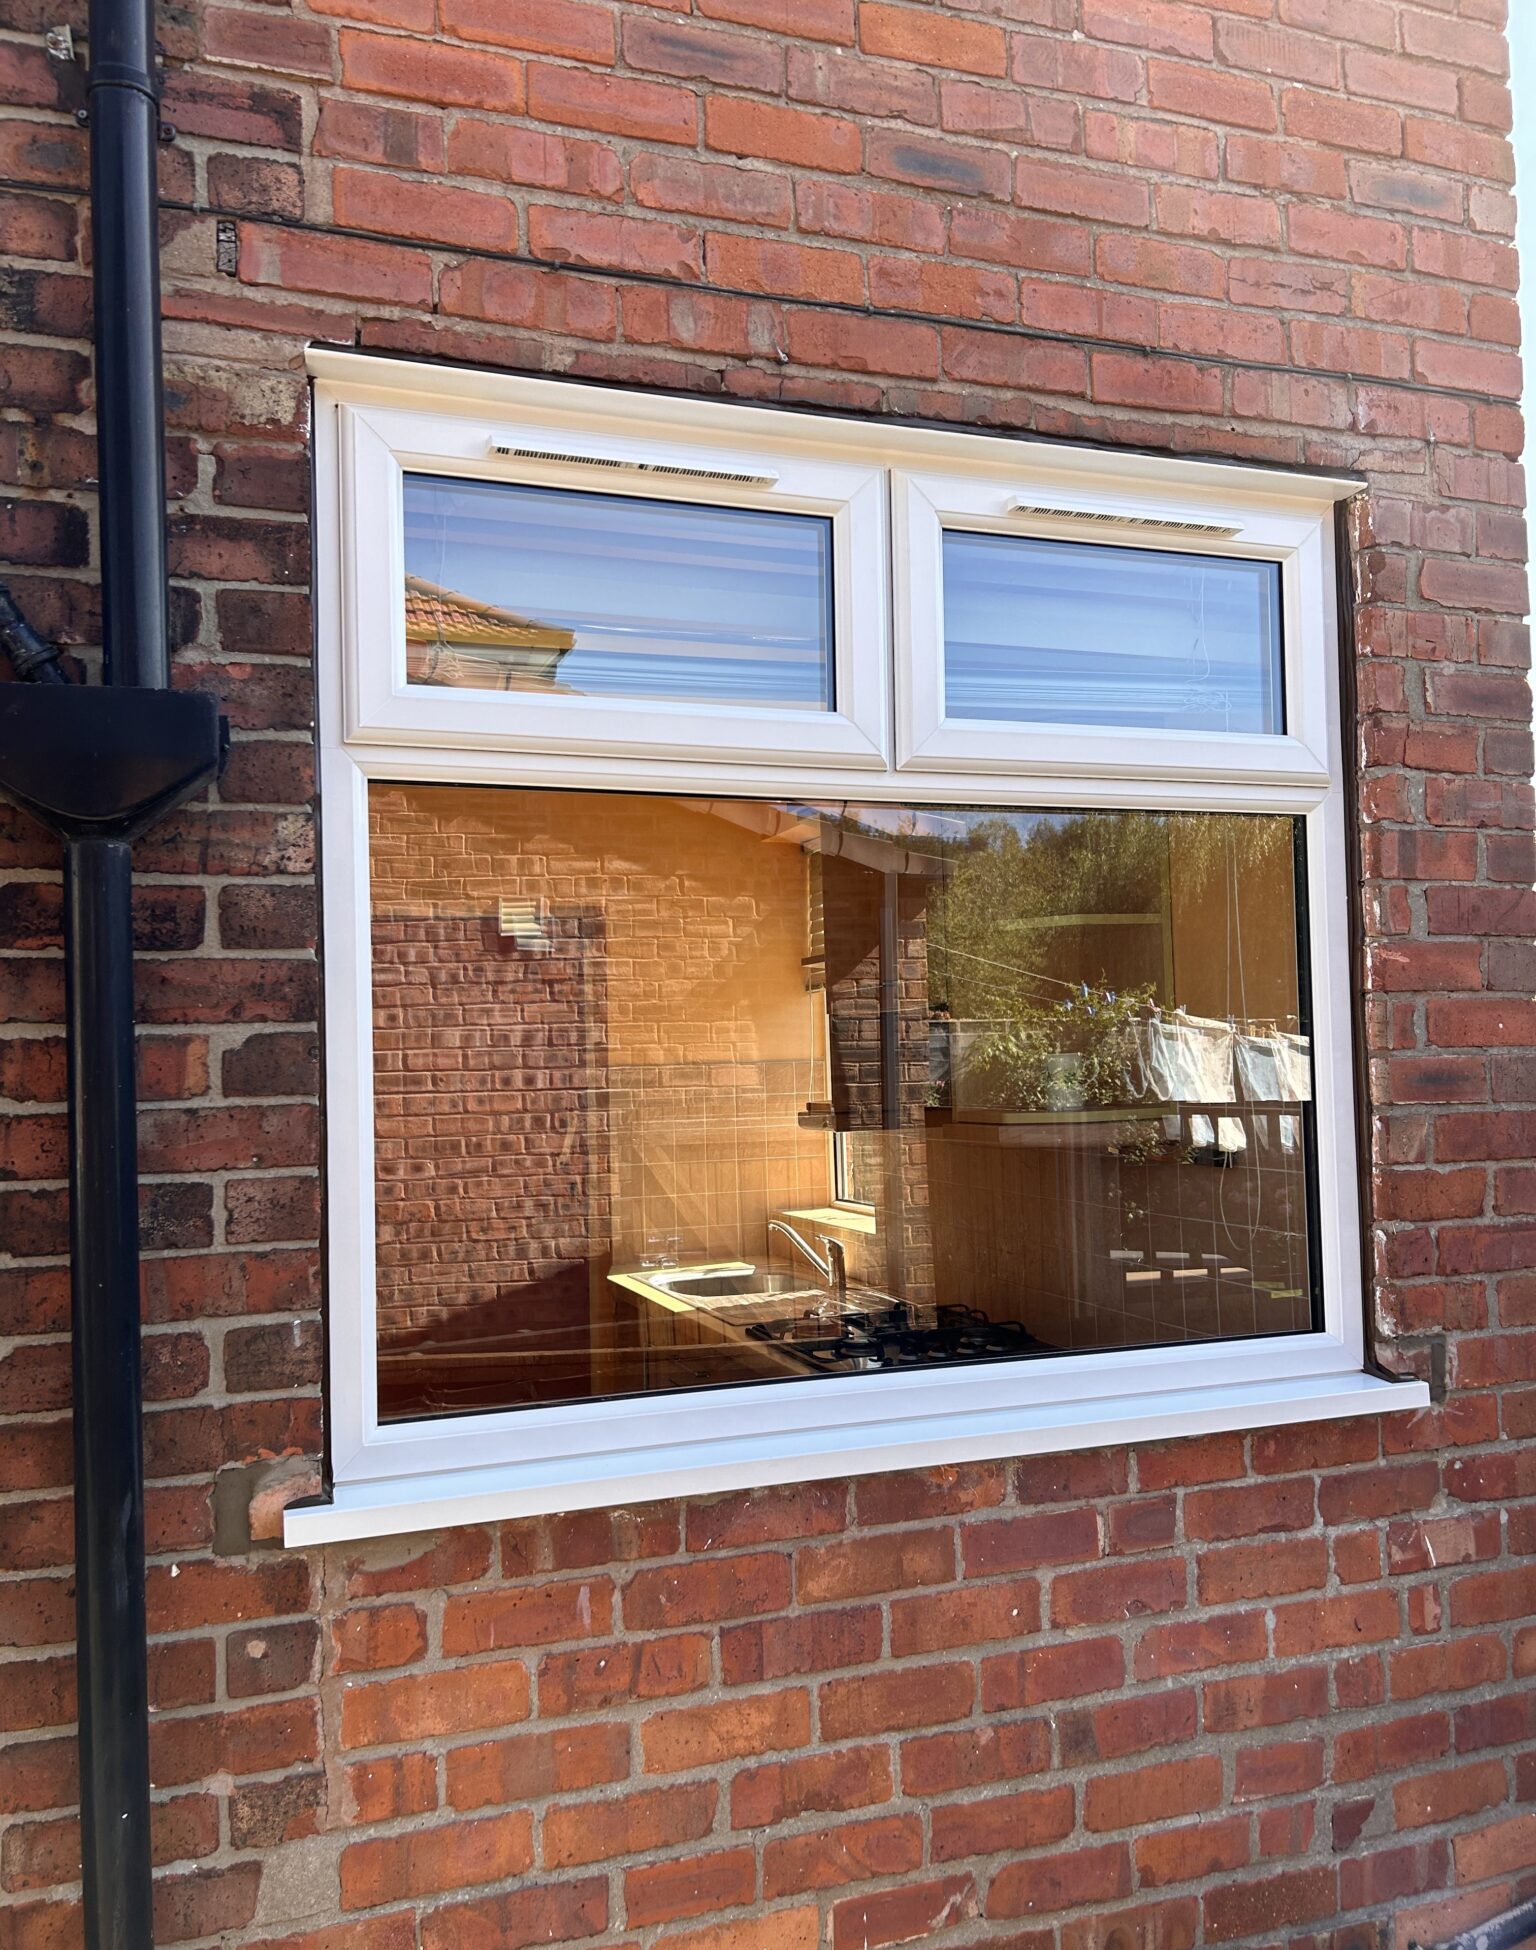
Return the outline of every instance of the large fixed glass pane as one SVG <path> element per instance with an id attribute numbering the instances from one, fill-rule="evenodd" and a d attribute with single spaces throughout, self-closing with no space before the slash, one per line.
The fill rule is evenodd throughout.
<path id="1" fill-rule="evenodd" d="M 380 1408 L 389 1421 L 589 1397 L 1305 1331 L 1320 1317 L 1314 1255 L 1312 1078 L 1296 827 L 1281 816 L 902 807 L 381 783 L 371 788 Z"/>
<path id="2" fill-rule="evenodd" d="M 411 683 L 572 695 L 713 700 L 821 709 L 832 708 L 831 522 L 820 516 L 704 506 L 622 495 L 406 475 L 404 492 L 407 671 Z"/>
<path id="3" fill-rule="evenodd" d="M 943 594 L 945 625 L 945 713 L 951 718 L 1273 733 L 1283 730 L 1279 574 L 1275 563 L 1000 535 L 946 531 L 943 540 Z"/>

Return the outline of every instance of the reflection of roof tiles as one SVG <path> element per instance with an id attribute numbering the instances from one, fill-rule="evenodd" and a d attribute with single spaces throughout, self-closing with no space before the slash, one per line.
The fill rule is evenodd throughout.
<path id="1" fill-rule="evenodd" d="M 407 641 L 539 649 L 563 653 L 575 643 L 573 631 L 549 625 L 407 574 L 405 581 Z"/>

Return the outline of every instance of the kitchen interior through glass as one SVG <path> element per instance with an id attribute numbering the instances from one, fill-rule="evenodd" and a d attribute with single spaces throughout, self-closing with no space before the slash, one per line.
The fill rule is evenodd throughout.
<path id="1" fill-rule="evenodd" d="M 1298 822 L 1276 815 L 862 804 L 447 785 L 371 787 L 379 1402 L 385 1421 L 599 1397 L 1311 1331 L 1316 1326 L 1313 1089 Z"/>

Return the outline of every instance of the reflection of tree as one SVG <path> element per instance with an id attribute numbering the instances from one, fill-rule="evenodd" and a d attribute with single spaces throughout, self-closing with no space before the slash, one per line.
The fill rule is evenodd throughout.
<path id="1" fill-rule="evenodd" d="M 1139 1013 L 1155 996 L 1147 936 L 1111 931 L 1098 917 L 1166 916 L 1175 876 L 1181 901 L 1223 898 L 1237 876 L 1269 864 L 1290 842 L 1290 821 L 1277 817 L 1197 813 L 1085 811 L 1065 814 L 978 816 L 946 857 L 946 871 L 929 899 L 929 991 L 957 1019 L 978 1026 L 966 1040 L 964 1069 L 975 1100 L 1001 1107 L 1037 1109 L 1124 1103 Z"/>

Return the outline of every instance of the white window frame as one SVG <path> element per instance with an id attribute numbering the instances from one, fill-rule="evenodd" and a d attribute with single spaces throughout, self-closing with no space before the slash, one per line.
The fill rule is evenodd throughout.
<path id="1" fill-rule="evenodd" d="M 1184 485 L 1180 480 L 1118 484 L 1111 493 L 1021 493 L 1017 466 L 999 463 L 958 473 L 897 472 L 892 481 L 896 586 L 909 591 L 909 600 L 892 606 L 896 647 L 897 763 L 903 770 L 1142 779 L 1284 783 L 1325 788 L 1329 780 L 1327 618 L 1332 609 L 1331 552 L 1316 509 L 1252 502 L 1238 510 L 1232 491 Z M 942 542 L 946 530 L 1158 549 L 1162 552 L 1275 562 L 1280 572 L 1285 730 L 1277 735 L 947 718 L 945 710 Z M 1211 527 L 1231 527 L 1230 535 L 1206 535 Z"/>
<path id="2" fill-rule="evenodd" d="M 1345 768 L 1338 667 L 1333 508 L 1360 486 L 1350 479 L 1061 446 L 996 436 L 437 367 L 314 348 L 315 567 L 323 916 L 331 1495 L 287 1512 L 285 1540 L 296 1545 L 684 1494 L 1428 1406 L 1427 1387 L 1367 1373 L 1353 1081 Z M 1305 822 L 1324 1327 L 1314 1334 L 1136 1349 L 570 1403 L 391 1425 L 378 1421 L 374 1286 L 373 1062 L 367 794 L 371 781 L 557 786 L 656 793 L 1271 812 Z M 852 657 L 855 700 L 821 741 L 805 732 L 815 713 L 703 707 L 697 714 L 616 699 L 493 699 L 404 686 L 399 479 L 405 464 L 503 479 L 491 434 L 533 427 L 612 453 L 624 439 L 663 444 L 679 465 L 762 466 L 794 495 L 842 503 L 847 541 L 838 573 L 871 578 L 840 591 L 838 657 Z M 1239 523 L 1245 548 L 1282 564 L 1288 731 L 1265 739 L 945 723 L 931 710 L 941 676 L 942 619 L 934 605 L 935 523 L 998 520 L 997 491 L 1061 512 L 1034 518 L 1040 532 L 1073 533 L 1072 510 Z M 1224 556 L 1232 538 L 1183 535 L 1176 545 Z M 1124 539 L 1162 548 L 1165 538 L 1128 522 Z M 1083 539 L 1115 540 L 1115 525 L 1095 521 Z M 866 641 L 879 632 L 879 671 Z"/>
<path id="3" fill-rule="evenodd" d="M 654 759 L 747 758 L 768 749 L 797 766 L 836 764 L 884 770 L 890 757 L 885 563 L 888 555 L 887 497 L 880 467 L 852 458 L 778 449 L 769 442 L 734 445 L 725 459 L 741 481 L 704 481 L 689 471 L 718 472 L 694 444 L 679 440 L 655 396 L 627 395 L 628 413 L 603 416 L 596 438 L 591 404 L 559 399 L 582 389 L 565 386 L 536 389 L 515 414 L 487 408 L 469 417 L 426 410 L 419 404 L 347 401 L 336 406 L 343 503 L 344 570 L 345 732 L 350 743 L 435 744 L 457 749 L 641 755 Z M 408 473 L 826 517 L 832 528 L 832 710 L 695 700 L 481 691 L 408 683 L 404 615 L 403 482 Z"/>

